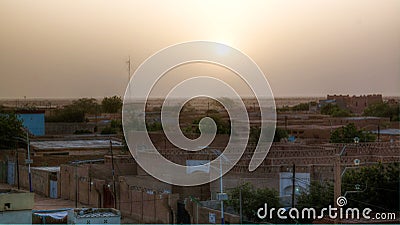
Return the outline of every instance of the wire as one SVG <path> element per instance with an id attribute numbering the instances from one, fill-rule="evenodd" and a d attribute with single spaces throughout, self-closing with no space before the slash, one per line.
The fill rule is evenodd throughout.
<path id="1" fill-rule="evenodd" d="M 398 212 L 395 210 L 393 210 L 382 207 L 376 205 L 361 201 L 350 198 L 346 198 L 348 199 L 362 204 L 372 206 L 376 208 L 377 208 L 393 212 Z"/>

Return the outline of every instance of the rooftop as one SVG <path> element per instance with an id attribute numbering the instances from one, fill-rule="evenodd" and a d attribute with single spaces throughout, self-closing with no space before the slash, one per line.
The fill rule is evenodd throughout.
<path id="1" fill-rule="evenodd" d="M 40 150 L 55 149 L 64 149 L 68 148 L 69 149 L 90 148 L 108 148 L 110 145 L 110 140 L 72 140 L 66 141 L 57 140 L 55 141 L 32 141 L 30 142 L 31 146 L 35 148 Z M 118 141 L 112 140 L 112 145 L 115 146 L 122 146 L 122 143 Z"/>
<path id="2" fill-rule="evenodd" d="M 57 167 L 32 167 L 32 169 L 45 171 L 52 172 L 58 172 L 60 171 L 60 167 L 59 166 Z"/>
<path id="3" fill-rule="evenodd" d="M 373 120 L 378 120 L 383 119 L 379 117 L 367 116 L 362 116 L 360 117 L 345 117 L 341 119 L 350 120 L 366 120 L 369 119 L 367 120 L 375 119 Z"/>
<path id="4" fill-rule="evenodd" d="M 138 189 L 145 189 L 158 192 L 162 192 L 166 193 L 171 191 L 172 187 L 171 185 L 163 182 L 156 179 L 151 176 L 143 175 L 125 175 L 127 176 L 123 176 L 123 178 L 128 185 L 129 186 L 134 187 Z"/>
<path id="5" fill-rule="evenodd" d="M 109 217 L 120 216 L 120 212 L 117 210 L 109 208 L 83 208 L 79 209 L 73 209 L 73 211 L 79 219 L 80 218 L 88 218 L 105 217 Z"/>
<path id="6" fill-rule="evenodd" d="M 379 131 L 377 130 L 371 132 L 377 134 L 379 133 L 385 135 L 400 135 L 400 129 L 383 129 Z"/>

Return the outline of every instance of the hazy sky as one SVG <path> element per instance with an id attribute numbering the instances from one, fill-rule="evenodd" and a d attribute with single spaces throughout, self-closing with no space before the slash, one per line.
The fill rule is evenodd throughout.
<path id="1" fill-rule="evenodd" d="M 54 1 L 34 1 L 0 0 L 0 98 L 17 97 L 101 97 L 124 93 L 128 78 L 126 61 L 131 55 L 132 63 L 132 73 L 140 63 L 160 49 L 177 43 L 194 40 L 209 40 L 222 42 L 239 49 L 251 57 L 260 67 L 267 76 L 275 96 L 323 96 L 334 93 L 355 94 L 381 93 L 385 95 L 400 95 L 400 0 L 354 1 L 230 1 L 166 1 Z"/>

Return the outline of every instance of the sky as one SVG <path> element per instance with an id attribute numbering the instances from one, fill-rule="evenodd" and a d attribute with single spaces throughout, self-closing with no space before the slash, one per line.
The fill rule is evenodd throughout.
<path id="1" fill-rule="evenodd" d="M 126 61 L 131 57 L 132 73 L 147 58 L 161 49 L 174 44 L 195 40 L 217 41 L 238 49 L 253 59 L 264 73 L 276 97 L 305 96 L 325 96 L 329 94 L 364 94 L 381 93 L 385 96 L 400 96 L 400 0 L 308 1 L 223 1 L 203 0 L 199 1 L 145 0 L 97 1 L 39 0 L 35 1 L 1 0 L 0 8 L 0 98 L 51 98 L 100 97 L 124 94 L 129 77 Z M 189 70 L 178 68 L 173 73 L 183 77 L 200 66 L 196 66 Z M 225 73 L 220 69 L 208 69 L 201 70 L 214 74 Z M 235 74 L 225 71 L 227 80 L 235 80 Z M 172 86 L 159 84 L 161 89 Z"/>

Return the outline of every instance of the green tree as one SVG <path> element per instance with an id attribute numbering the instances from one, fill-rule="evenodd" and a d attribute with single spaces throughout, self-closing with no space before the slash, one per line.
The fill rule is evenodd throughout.
<path id="1" fill-rule="evenodd" d="M 163 130 L 162 123 L 157 121 L 153 121 L 155 122 L 150 122 L 146 123 L 146 127 L 147 131 L 152 132 L 158 131 L 162 131 Z"/>
<path id="2" fill-rule="evenodd" d="M 22 122 L 18 119 L 16 115 L 12 113 L 0 113 L 0 149 L 5 149 L 14 147 L 14 146 L 16 142 L 16 138 L 20 137 L 24 137 L 24 132 L 22 129 Z"/>
<path id="3" fill-rule="evenodd" d="M 101 134 L 115 134 L 119 133 L 123 131 L 122 125 L 122 121 L 120 120 L 111 120 L 110 125 L 102 129 Z"/>
<path id="4" fill-rule="evenodd" d="M 104 128 L 103 128 L 101 132 L 101 134 L 105 135 L 108 134 L 117 134 L 117 129 L 110 127 L 112 126 L 108 126 Z"/>
<path id="5" fill-rule="evenodd" d="M 84 134 L 89 134 L 93 133 L 89 130 L 85 129 L 78 129 L 80 130 L 75 130 L 73 134 L 77 135 Z"/>
<path id="6" fill-rule="evenodd" d="M 400 116 L 399 104 L 393 105 L 391 105 L 387 103 L 378 103 L 370 106 L 365 109 L 363 115 L 366 116 L 386 117 L 389 117 L 391 121 L 399 121 Z"/>
<path id="7" fill-rule="evenodd" d="M 333 205 L 334 191 L 334 187 L 333 183 L 329 182 L 326 182 L 312 181 L 307 192 L 302 192 L 297 198 L 297 207 L 300 208 L 310 207 L 314 207 L 317 209 L 321 209 L 330 205 Z"/>
<path id="8" fill-rule="evenodd" d="M 71 105 L 66 105 L 64 108 L 55 110 L 52 114 L 52 115 L 46 117 L 46 121 L 49 122 L 84 122 L 85 120 L 85 114 L 91 114 L 98 113 L 99 107 L 99 106 L 96 99 L 92 98 L 80 98 L 82 99 L 74 100 Z"/>
<path id="9" fill-rule="evenodd" d="M 272 207 L 279 208 L 280 206 L 278 194 L 275 190 L 267 188 L 256 189 L 251 183 L 246 183 L 242 185 L 230 190 L 228 194 L 230 199 L 226 202 L 228 206 L 232 206 L 239 213 L 240 205 L 240 191 L 242 198 L 242 210 L 243 214 L 248 220 L 253 221 L 261 221 L 257 216 L 257 211 L 260 207 L 264 207 L 264 204 L 267 203 L 268 207 Z"/>
<path id="10" fill-rule="evenodd" d="M 357 130 L 356 125 L 355 127 L 354 123 L 349 123 L 349 124 L 343 127 L 339 128 L 332 132 L 332 133 L 330 137 L 330 142 L 333 143 L 351 143 L 355 141 L 353 140 L 357 137 L 359 138 L 359 142 L 374 142 L 376 138 L 375 135 L 372 134 L 363 130 Z"/>
<path id="11" fill-rule="evenodd" d="M 280 107 L 277 107 L 277 111 L 280 112 L 285 112 L 290 111 L 291 108 L 288 106 L 284 106 Z"/>
<path id="12" fill-rule="evenodd" d="M 327 208 L 329 205 L 334 206 L 334 186 L 332 182 L 328 182 L 312 181 L 309 187 L 309 190 L 300 194 L 297 198 L 297 202 L 296 207 L 300 210 L 304 208 L 308 208 L 313 207 L 318 212 L 323 208 Z M 298 222 L 305 223 L 312 223 L 313 220 L 303 219 Z"/>
<path id="13" fill-rule="evenodd" d="M 285 130 L 278 127 L 275 129 L 275 133 L 273 141 L 276 142 L 280 142 L 282 138 L 287 138 L 288 136 L 288 132 Z"/>
<path id="14" fill-rule="evenodd" d="M 231 130 L 231 126 L 230 121 L 225 121 L 216 113 L 212 114 L 210 114 L 207 116 L 214 120 L 215 123 L 217 127 L 217 134 L 230 134 Z M 200 120 L 201 119 L 195 119 L 192 124 L 197 125 L 199 124 Z M 200 130 L 198 126 L 197 126 L 194 131 L 194 133 L 200 134 Z M 204 129 L 207 130 L 207 128 Z M 211 110 L 210 112 L 212 112 Z"/>
<path id="15" fill-rule="evenodd" d="M 330 104 L 327 104 L 322 107 L 321 108 L 320 113 L 326 115 L 330 115 L 334 117 L 347 117 L 351 116 L 351 114 L 348 110 L 342 109 L 338 106 L 339 105 L 328 103 Z"/>
<path id="16" fill-rule="evenodd" d="M 93 114 L 98 112 L 99 110 L 99 104 L 98 104 L 96 99 L 94 98 L 81 98 L 77 100 L 74 100 L 70 106 L 70 107 L 74 108 L 79 111 L 83 111 L 86 114 Z"/>
<path id="17" fill-rule="evenodd" d="M 70 105 L 68 105 L 61 109 L 58 109 L 53 112 L 52 113 L 50 116 L 46 116 L 46 122 L 84 122 L 85 120 L 85 112 L 82 110 Z"/>
<path id="18" fill-rule="evenodd" d="M 398 211 L 400 206 L 399 204 L 400 192 L 400 164 L 397 162 L 394 163 L 386 164 L 378 164 L 361 167 L 358 169 L 347 170 L 342 179 L 342 193 L 349 191 L 360 191 L 346 195 L 348 201 L 347 207 L 354 207 L 363 208 L 368 207 L 376 211 L 382 212 L 383 211 Z"/>
<path id="19" fill-rule="evenodd" d="M 111 97 L 107 97 L 103 98 L 102 102 L 101 103 L 102 108 L 103 112 L 110 113 L 116 113 L 121 111 L 123 103 L 121 97 L 117 96 L 113 96 Z"/>
<path id="20" fill-rule="evenodd" d="M 261 130 L 261 128 L 257 127 L 251 127 L 250 129 L 249 142 L 252 143 L 257 143 L 259 139 Z M 280 142 L 282 138 L 287 138 L 288 136 L 288 132 L 282 128 L 276 127 L 273 142 Z"/>
<path id="21" fill-rule="evenodd" d="M 309 109 L 309 103 L 302 103 L 298 104 L 292 107 L 292 110 L 295 111 L 308 111 Z"/>

